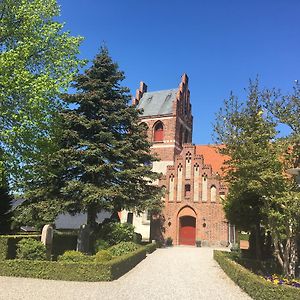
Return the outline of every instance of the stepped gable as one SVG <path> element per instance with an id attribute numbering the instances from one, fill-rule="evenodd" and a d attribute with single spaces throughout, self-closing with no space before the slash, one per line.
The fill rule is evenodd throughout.
<path id="1" fill-rule="evenodd" d="M 217 150 L 218 145 L 196 145 L 196 154 L 201 155 L 205 158 L 205 164 L 210 165 L 211 165 L 213 172 L 223 175 L 225 171 L 221 170 L 224 165 L 224 162 L 230 157 L 218 153 L 218 148 Z"/>

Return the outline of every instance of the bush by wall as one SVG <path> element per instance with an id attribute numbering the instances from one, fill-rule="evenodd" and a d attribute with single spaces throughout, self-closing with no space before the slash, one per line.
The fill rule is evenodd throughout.
<path id="1" fill-rule="evenodd" d="M 282 286 L 277 286 L 254 274 L 230 258 L 230 253 L 214 250 L 214 259 L 218 262 L 220 266 L 229 277 L 247 293 L 255 300 L 283 300 L 300 299 L 300 290 L 292 287 Z"/>
<path id="2" fill-rule="evenodd" d="M 94 257 L 93 256 L 89 256 L 77 251 L 73 250 L 69 250 L 65 252 L 63 253 L 65 254 L 58 256 L 58 261 L 63 262 L 92 262 L 94 261 Z"/>
<path id="3" fill-rule="evenodd" d="M 141 247 L 141 246 L 136 244 L 132 242 L 121 242 L 107 249 L 107 251 L 113 256 L 121 256 L 125 254 L 127 254 L 131 252 L 135 251 Z"/>
<path id="4" fill-rule="evenodd" d="M 98 251 L 95 255 L 95 262 L 102 262 L 111 260 L 114 257 L 106 250 L 102 250 Z"/>
<path id="5" fill-rule="evenodd" d="M 100 263 L 84 262 L 67 262 L 41 261 L 19 260 L 8 260 L 0 261 L 0 276 L 7 276 L 26 277 L 58 280 L 81 281 L 110 281 L 118 278 L 127 272 L 131 269 L 146 257 L 146 251 L 144 247 L 142 247 L 138 250 L 123 256 L 118 257 L 107 262 Z"/>
<path id="6" fill-rule="evenodd" d="M 102 250 L 105 250 L 110 247 L 109 243 L 106 241 L 102 239 L 97 239 L 94 244 L 94 253 L 96 253 Z"/>
<path id="7" fill-rule="evenodd" d="M 38 241 L 32 238 L 24 238 L 18 242 L 17 247 L 17 259 L 36 260 L 46 260 L 46 248 L 44 244 L 40 241 Z"/>
<path id="8" fill-rule="evenodd" d="M 9 259 L 13 259 L 16 257 L 17 245 L 17 244 L 21 239 L 26 238 L 32 238 L 36 240 L 40 240 L 41 235 L 0 235 L 0 261 L 2 260 Z"/>
<path id="9" fill-rule="evenodd" d="M 133 241 L 135 236 L 134 227 L 133 225 L 128 223 L 111 222 L 109 223 L 103 224 L 100 229 L 97 237 L 106 241 L 111 245 L 115 245 L 123 241 Z"/>

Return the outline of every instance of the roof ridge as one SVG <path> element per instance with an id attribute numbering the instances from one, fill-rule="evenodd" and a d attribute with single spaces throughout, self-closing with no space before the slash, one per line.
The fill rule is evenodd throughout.
<path id="1" fill-rule="evenodd" d="M 172 89 L 168 89 L 164 90 L 152 91 L 146 92 L 142 95 L 148 94 L 155 93 L 163 92 L 172 91 L 178 90 L 178 88 L 174 88 Z"/>

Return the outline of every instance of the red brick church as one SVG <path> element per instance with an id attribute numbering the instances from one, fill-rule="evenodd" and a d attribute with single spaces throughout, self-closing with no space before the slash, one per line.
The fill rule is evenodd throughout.
<path id="1" fill-rule="evenodd" d="M 148 125 L 148 138 L 152 143 L 152 151 L 158 155 L 160 161 L 153 163 L 153 170 L 164 174 L 157 184 L 165 187 L 166 192 L 163 198 L 164 207 L 160 221 L 160 231 L 164 239 L 171 237 L 174 245 L 195 245 L 196 240 L 201 240 L 203 245 L 228 245 L 232 239 L 234 231 L 225 218 L 221 201 L 226 197 L 226 188 L 220 180 L 222 173 L 221 169 L 224 159 L 217 151 L 215 147 L 207 145 L 192 145 L 192 138 L 193 123 L 192 108 L 190 101 L 190 92 L 188 86 L 188 76 L 184 73 L 178 88 L 160 91 L 148 92 L 146 84 L 142 82 L 132 103 L 144 111 L 140 120 Z M 130 213 L 122 212 L 121 222 L 131 221 L 136 228 L 136 231 L 141 233 L 144 239 L 149 239 L 151 230 L 153 239 L 157 233 L 157 229 L 150 228 L 150 220 L 147 212 L 141 216 L 134 216 Z"/>

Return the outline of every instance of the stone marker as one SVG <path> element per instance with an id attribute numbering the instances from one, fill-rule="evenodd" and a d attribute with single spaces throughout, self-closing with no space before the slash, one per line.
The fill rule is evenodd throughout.
<path id="1" fill-rule="evenodd" d="M 41 241 L 45 246 L 46 248 L 46 255 L 48 260 L 52 259 L 51 258 L 52 247 L 53 241 L 53 229 L 51 225 L 45 225 L 42 230 Z"/>
<path id="2" fill-rule="evenodd" d="M 89 251 L 89 246 L 90 230 L 90 226 L 86 224 L 84 224 L 80 226 L 80 228 L 77 241 L 77 251 L 83 252 L 84 253 L 88 253 Z"/>

